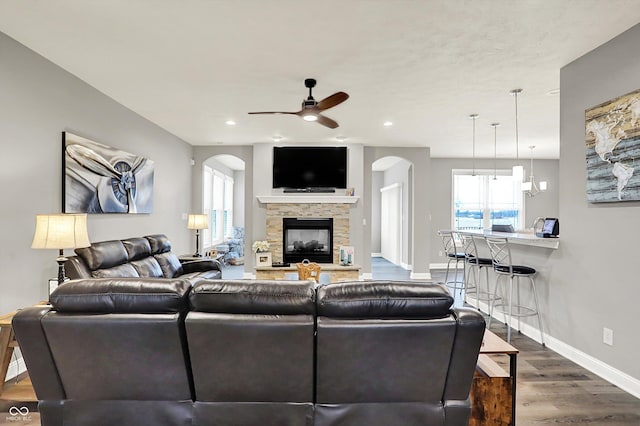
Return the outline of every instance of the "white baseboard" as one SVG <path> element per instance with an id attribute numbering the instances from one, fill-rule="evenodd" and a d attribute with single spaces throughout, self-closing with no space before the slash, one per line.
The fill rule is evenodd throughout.
<path id="1" fill-rule="evenodd" d="M 633 377 L 605 363 L 598 359 L 579 350 L 556 338 L 545 333 L 544 336 L 544 341 L 547 347 L 566 358 L 572 361 L 635 397 L 640 399 L 640 380 Z M 540 344 L 541 337 L 540 330 L 533 326 L 522 322 L 520 332 Z M 513 328 L 512 333 L 517 333 L 517 319 L 512 318 L 511 323 Z M 503 315 L 500 313 L 494 313 L 493 318 L 498 321 L 503 322 Z M 481 302 L 480 305 L 484 313 L 488 311 L 488 306 Z"/>
<path id="2" fill-rule="evenodd" d="M 373 279 L 371 271 L 367 273 L 362 273 L 360 276 L 360 280 L 371 280 Z"/>
<path id="3" fill-rule="evenodd" d="M 401 262 L 400 265 L 403 269 L 411 271 L 412 269 L 412 265 L 410 264 L 406 264 L 408 263 Z"/>
<path id="4" fill-rule="evenodd" d="M 371 253 L 371 257 L 382 257 L 382 253 Z"/>
<path id="5" fill-rule="evenodd" d="M 5 379 L 5 382 L 12 379 L 25 372 L 26 372 L 26 366 L 24 362 L 23 358 L 17 358 L 16 360 L 12 361 L 9 365 Z"/>
<path id="6" fill-rule="evenodd" d="M 447 266 L 447 263 L 432 263 L 428 266 L 433 270 L 446 270 Z"/>
<path id="7" fill-rule="evenodd" d="M 411 272 L 410 277 L 411 279 L 426 280 L 431 280 L 431 274 L 430 272 L 424 273 Z"/>
<path id="8" fill-rule="evenodd" d="M 243 274 L 243 279 L 256 279 L 256 277 L 255 273 L 247 272 L 245 271 Z"/>

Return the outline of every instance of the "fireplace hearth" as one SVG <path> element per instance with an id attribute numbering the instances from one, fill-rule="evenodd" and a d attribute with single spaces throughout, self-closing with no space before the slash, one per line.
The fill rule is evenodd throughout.
<path id="1" fill-rule="evenodd" d="M 333 218 L 283 218 L 283 261 L 286 263 L 293 263 L 300 262 L 306 259 L 312 262 L 323 263 L 333 263 Z"/>

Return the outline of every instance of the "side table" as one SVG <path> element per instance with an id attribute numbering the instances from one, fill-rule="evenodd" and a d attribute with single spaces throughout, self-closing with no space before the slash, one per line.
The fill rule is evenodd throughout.
<path id="1" fill-rule="evenodd" d="M 18 343 L 13 332 L 12 325 L 12 319 L 18 311 L 14 311 L 0 316 L 0 376 L 3 380 L 0 384 L 0 399 L 5 400 L 32 401 L 37 401 L 34 391 L 28 378 L 24 379 L 15 385 L 6 385 L 4 383 L 14 350 L 18 347 Z M 44 301 L 33 306 L 43 306 L 49 303 Z"/>

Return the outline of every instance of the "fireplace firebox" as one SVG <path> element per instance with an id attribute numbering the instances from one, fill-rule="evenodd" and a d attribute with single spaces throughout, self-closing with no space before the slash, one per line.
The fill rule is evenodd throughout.
<path id="1" fill-rule="evenodd" d="M 324 263 L 333 263 L 333 218 L 283 218 L 283 261 L 286 263 L 293 263 L 300 262 L 307 258 L 310 262 Z"/>

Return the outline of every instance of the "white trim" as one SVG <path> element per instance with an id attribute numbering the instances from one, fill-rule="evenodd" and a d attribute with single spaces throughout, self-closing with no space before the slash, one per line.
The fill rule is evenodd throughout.
<path id="1" fill-rule="evenodd" d="M 258 201 L 265 204 L 274 203 L 300 204 L 307 203 L 327 203 L 350 204 L 354 204 L 358 201 L 360 197 L 356 196 L 321 195 L 309 194 L 298 194 L 294 195 L 271 195 L 257 196 Z"/>
<path id="2" fill-rule="evenodd" d="M 22 357 L 20 357 L 10 363 L 7 372 L 5 379 L 3 383 L 9 380 L 13 379 L 19 375 L 27 371 L 26 366 Z"/>
<path id="3" fill-rule="evenodd" d="M 373 279 L 372 274 L 371 272 L 361 273 L 361 280 L 371 280 Z"/>
<path id="4" fill-rule="evenodd" d="M 372 252 L 371 257 L 382 257 L 382 253 L 373 253 Z"/>
<path id="5" fill-rule="evenodd" d="M 447 263 L 431 263 L 428 267 L 432 270 L 446 270 L 447 268 Z"/>
<path id="6" fill-rule="evenodd" d="M 416 279 L 423 280 L 421 279 L 427 280 L 431 280 L 431 273 L 429 272 L 425 273 L 421 273 L 411 272 L 410 277 L 412 279 Z"/>
<path id="7" fill-rule="evenodd" d="M 401 262 L 400 265 L 403 269 L 411 271 L 412 269 L 412 265 L 410 264 L 404 263 L 406 262 Z"/>

